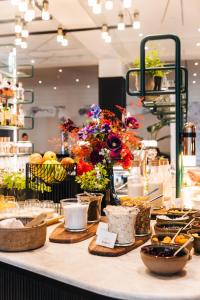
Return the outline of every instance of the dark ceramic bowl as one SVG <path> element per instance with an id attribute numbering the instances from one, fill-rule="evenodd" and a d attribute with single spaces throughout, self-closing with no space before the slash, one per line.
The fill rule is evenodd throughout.
<path id="1" fill-rule="evenodd" d="M 173 255 L 175 251 L 180 247 L 176 245 L 162 245 L 158 244 L 160 245 L 151 245 L 143 246 L 141 249 L 141 257 L 144 264 L 151 272 L 161 275 L 170 275 L 178 273 L 178 272 L 182 271 L 186 264 L 189 259 L 189 253 L 188 249 L 185 248 L 181 250 L 182 251 L 178 253 L 178 255 L 174 257 Z"/>
<path id="2" fill-rule="evenodd" d="M 197 210 L 193 209 L 190 212 L 190 209 L 186 208 L 184 209 L 176 208 L 172 208 L 167 211 L 167 215 L 172 216 L 180 217 L 181 216 L 188 212 L 189 219 L 192 219 L 192 215 L 197 213 Z"/>
<path id="3" fill-rule="evenodd" d="M 189 216 L 181 217 L 183 216 L 169 215 L 157 215 L 156 220 L 156 221 L 158 224 L 161 223 L 183 223 L 187 222 L 185 223 L 189 222 L 190 219 Z M 169 219 L 165 219 L 166 216 Z"/>
<path id="4" fill-rule="evenodd" d="M 168 242 L 163 242 L 164 238 L 169 237 L 171 239 L 173 238 L 175 234 L 173 233 L 169 233 L 167 234 L 163 234 L 153 235 L 151 238 L 151 243 L 154 244 L 159 244 L 164 245 L 169 244 L 171 243 L 170 239 Z M 194 237 L 193 240 L 185 247 L 190 251 L 191 251 L 193 247 Z M 188 234 L 182 233 L 178 234 L 181 235 L 185 237 L 187 239 L 191 238 L 191 236 L 188 232 Z M 172 245 L 175 244 L 179 246 L 183 245 L 181 244 L 183 243 L 179 243 L 175 241 Z"/>
<path id="5" fill-rule="evenodd" d="M 194 244 L 193 242 L 194 246 L 194 250 L 196 253 L 200 253 L 200 229 L 191 229 L 193 230 L 189 230 L 188 233 L 189 234 L 191 234 L 192 235 L 194 239 Z"/>
<path id="6" fill-rule="evenodd" d="M 169 233 L 175 233 L 182 227 L 186 226 L 187 224 L 188 223 L 184 223 L 178 222 L 179 223 L 173 222 L 175 223 L 165 223 L 155 224 L 154 229 L 156 234 L 163 234 L 167 235 Z M 186 230 L 183 230 L 182 233 L 187 233 L 187 231 L 191 229 L 191 226 L 189 225 Z"/>

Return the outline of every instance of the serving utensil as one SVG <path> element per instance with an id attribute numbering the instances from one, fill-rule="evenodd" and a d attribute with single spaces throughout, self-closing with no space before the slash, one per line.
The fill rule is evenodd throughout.
<path id="1" fill-rule="evenodd" d="M 175 256 L 184 248 L 193 240 L 193 237 L 190 237 L 177 251 L 172 255 Z"/>
<path id="2" fill-rule="evenodd" d="M 189 211 L 185 213 L 182 217 L 183 217 L 187 216 L 191 211 L 192 213 L 192 209 L 189 210 Z"/>
<path id="3" fill-rule="evenodd" d="M 192 219 L 192 220 L 183 227 L 183 231 L 184 230 L 195 221 L 195 218 Z"/>
<path id="4" fill-rule="evenodd" d="M 161 195 L 159 195 L 147 201 L 147 203 L 150 203 L 164 196 L 163 195 L 162 193 Z"/>
<path id="5" fill-rule="evenodd" d="M 28 224 L 25 225 L 25 227 L 32 227 L 40 225 L 47 217 L 48 216 L 44 213 L 39 214 L 37 217 L 36 217 L 30 221 L 26 223 Z"/>
<path id="6" fill-rule="evenodd" d="M 176 238 L 183 229 L 185 227 L 181 227 L 177 232 L 172 239 L 170 243 L 174 243 L 174 242 Z"/>

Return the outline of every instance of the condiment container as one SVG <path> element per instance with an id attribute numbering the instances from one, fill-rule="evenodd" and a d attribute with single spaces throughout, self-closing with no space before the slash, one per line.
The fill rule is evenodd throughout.
<path id="1" fill-rule="evenodd" d="M 99 222 L 99 221 L 101 217 L 101 203 L 103 198 L 103 194 L 99 193 L 84 193 L 80 194 L 77 194 L 77 196 L 78 202 L 83 203 L 89 203 L 88 214 L 88 223 L 94 223 Z"/>
<path id="2" fill-rule="evenodd" d="M 108 205 L 104 210 L 107 217 L 108 217 L 109 231 L 117 234 L 116 246 L 126 246 L 134 244 L 135 240 L 135 225 L 136 217 L 139 211 L 139 209 L 135 207 L 130 207 L 112 206 Z"/>
<path id="3" fill-rule="evenodd" d="M 144 184 L 142 180 L 140 169 L 140 165 L 139 161 L 133 161 L 133 163 L 131 171 L 129 176 L 128 177 L 128 196 L 131 197 L 139 197 L 144 195 Z"/>
<path id="4" fill-rule="evenodd" d="M 152 160 L 151 163 L 150 174 L 148 180 L 148 191 L 149 193 L 156 189 L 158 189 L 153 194 L 154 197 L 161 195 L 163 195 L 163 183 L 162 178 L 159 171 L 159 161 L 157 160 Z M 159 200 L 154 201 L 151 203 L 151 207 L 154 208 L 158 209 L 163 207 L 163 196 L 158 199 Z"/>
<path id="5" fill-rule="evenodd" d="M 66 230 L 71 231 L 77 232 L 86 230 L 87 226 L 88 211 L 89 203 L 87 202 L 81 203 L 77 201 L 78 200 L 73 198 L 71 199 L 61 200 L 62 208 L 63 206 L 64 216 L 64 226 Z"/>

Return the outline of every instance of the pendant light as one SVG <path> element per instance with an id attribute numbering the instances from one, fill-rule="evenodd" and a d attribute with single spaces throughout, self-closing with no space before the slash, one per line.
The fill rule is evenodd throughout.
<path id="1" fill-rule="evenodd" d="M 57 30 L 57 41 L 58 43 L 62 43 L 63 37 L 63 30 L 61 26 L 59 26 Z"/>
<path id="2" fill-rule="evenodd" d="M 24 49 L 26 49 L 28 45 L 27 46 L 27 42 L 25 38 L 22 38 L 21 44 L 21 48 Z"/>
<path id="3" fill-rule="evenodd" d="M 28 5 L 28 6 L 27 10 L 24 15 L 24 20 L 27 22 L 31 22 L 35 17 L 35 1 L 33 0 L 29 0 Z"/>
<path id="4" fill-rule="evenodd" d="M 22 37 L 27 38 L 29 35 L 28 28 L 27 30 L 27 26 L 24 22 L 22 29 L 21 34 Z"/>
<path id="5" fill-rule="evenodd" d="M 102 12 L 102 8 L 101 1 L 99 0 L 97 0 L 95 4 L 93 6 L 93 13 L 96 14 L 100 14 Z"/>
<path id="6" fill-rule="evenodd" d="M 126 8 L 131 8 L 132 4 L 132 0 L 123 0 L 123 7 Z"/>
<path id="7" fill-rule="evenodd" d="M 18 6 L 20 12 L 21 12 L 25 13 L 28 9 L 28 4 L 27 0 L 21 0 L 21 1 Z"/>
<path id="8" fill-rule="evenodd" d="M 66 32 L 64 36 L 63 37 L 63 41 L 62 39 L 61 45 L 65 47 L 69 45 L 68 36 Z"/>
<path id="9" fill-rule="evenodd" d="M 121 12 L 118 16 L 119 19 L 117 27 L 119 31 L 123 31 L 125 29 L 124 16 Z"/>
<path id="10" fill-rule="evenodd" d="M 15 45 L 18 46 L 20 46 L 22 41 L 21 34 L 20 33 L 16 33 L 15 41 Z"/>
<path id="11" fill-rule="evenodd" d="M 20 16 L 16 16 L 15 21 L 15 33 L 21 33 L 22 29 L 22 20 Z"/>
<path id="12" fill-rule="evenodd" d="M 102 32 L 101 33 L 102 39 L 106 39 L 106 38 L 108 35 L 108 26 L 105 24 L 103 24 L 102 27 Z"/>
<path id="13" fill-rule="evenodd" d="M 46 0 L 43 1 L 42 16 L 42 20 L 47 21 L 50 19 L 49 6 L 49 2 Z"/>
<path id="14" fill-rule="evenodd" d="M 113 0 L 106 0 L 105 3 L 105 9 L 108 10 L 112 10 L 113 8 Z"/>
<path id="15" fill-rule="evenodd" d="M 133 28 L 137 30 L 138 29 L 140 29 L 141 23 L 140 25 L 139 15 L 139 11 L 136 10 L 133 15 Z"/>

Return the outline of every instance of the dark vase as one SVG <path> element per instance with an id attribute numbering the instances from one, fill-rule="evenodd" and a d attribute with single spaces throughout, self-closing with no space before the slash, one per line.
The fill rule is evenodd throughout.
<path id="1" fill-rule="evenodd" d="M 162 77 L 158 76 L 154 76 L 154 91 L 160 91 L 161 90 L 162 82 Z"/>
<path id="2" fill-rule="evenodd" d="M 106 205 L 119 205 L 120 203 L 119 199 L 116 193 L 114 185 L 114 177 L 113 168 L 109 168 L 107 171 L 109 175 L 109 179 L 110 179 L 107 189 L 105 192 L 105 199 Z"/>

